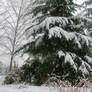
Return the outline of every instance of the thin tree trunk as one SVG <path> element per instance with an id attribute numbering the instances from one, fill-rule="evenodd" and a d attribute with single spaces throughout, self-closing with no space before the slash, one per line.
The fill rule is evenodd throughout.
<path id="1" fill-rule="evenodd" d="M 9 71 L 12 71 L 12 66 L 14 57 L 15 47 L 17 35 L 19 24 L 20 19 L 21 15 L 21 11 L 23 2 L 23 0 L 21 2 L 21 6 L 19 10 L 18 18 L 17 19 L 17 23 L 14 31 L 15 33 L 13 43 L 12 48 L 13 46 L 12 50 L 10 63 L 10 67 Z"/>
<path id="2" fill-rule="evenodd" d="M 11 57 L 10 64 L 9 71 L 12 71 L 12 67 L 13 61 L 13 54 Z"/>

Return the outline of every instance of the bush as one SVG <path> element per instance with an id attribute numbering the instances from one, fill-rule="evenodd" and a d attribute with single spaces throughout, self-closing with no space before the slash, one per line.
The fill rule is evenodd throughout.
<path id="1" fill-rule="evenodd" d="M 14 79 L 12 74 L 8 74 L 5 78 L 4 83 L 6 84 L 10 84 L 14 83 L 15 80 Z"/>
<path id="2" fill-rule="evenodd" d="M 14 72 L 9 74 L 5 77 L 4 84 L 8 84 L 19 83 L 23 80 L 21 80 L 20 72 L 18 71 L 14 71 Z"/>
<path id="3" fill-rule="evenodd" d="M 75 72 L 73 68 L 68 65 L 66 66 L 68 67 L 61 67 L 62 64 L 58 64 L 59 63 L 53 62 L 47 62 L 41 63 L 37 61 L 36 61 L 32 63 L 32 61 L 29 61 L 29 63 L 27 62 L 21 67 L 21 71 L 25 72 L 24 73 L 23 75 L 24 77 L 23 76 L 22 81 L 26 81 L 25 80 L 30 83 L 37 85 L 41 85 L 45 83 L 48 79 L 50 76 L 51 78 L 53 73 L 54 74 L 57 76 L 60 76 L 60 80 L 64 81 L 68 81 L 69 82 L 73 85 L 77 84 L 75 83 L 78 82 L 82 79 L 81 72 L 80 73 L 80 74 Z M 59 65 L 57 66 L 59 67 L 55 68 L 56 64 L 57 64 Z"/>

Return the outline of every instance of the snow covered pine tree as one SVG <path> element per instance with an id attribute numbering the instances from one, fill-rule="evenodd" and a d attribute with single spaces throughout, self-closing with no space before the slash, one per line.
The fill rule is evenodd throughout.
<path id="1" fill-rule="evenodd" d="M 92 59 L 90 56 L 90 47 L 92 43 L 92 38 L 85 34 L 85 30 L 87 29 L 85 25 L 85 21 L 87 20 L 81 18 L 75 17 L 73 15 L 74 10 L 75 12 L 75 8 L 76 4 L 74 4 L 73 0 L 37 0 L 35 8 L 33 10 L 33 16 L 37 16 L 36 22 L 37 20 L 38 24 L 30 27 L 27 29 L 28 37 L 31 38 L 30 43 L 25 49 L 25 51 L 34 57 L 33 61 L 36 61 L 31 64 L 32 68 L 33 67 L 32 65 L 36 64 L 34 68 L 34 72 L 36 73 L 32 73 L 35 78 L 35 79 L 40 78 L 53 74 L 59 75 L 60 76 L 62 80 L 67 80 L 73 83 L 74 85 L 75 81 L 77 81 L 79 80 L 86 75 L 89 74 L 89 70 L 91 69 L 92 65 Z M 39 64 L 37 66 L 37 62 L 41 64 Z M 32 60 L 28 60 L 31 62 L 32 62 Z"/>

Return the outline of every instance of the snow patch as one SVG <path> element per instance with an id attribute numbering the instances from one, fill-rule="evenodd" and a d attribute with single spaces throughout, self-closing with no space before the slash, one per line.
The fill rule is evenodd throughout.
<path id="1" fill-rule="evenodd" d="M 62 57 L 60 56 L 65 56 L 64 52 L 62 51 L 58 51 L 58 55 L 60 59 Z"/>
<path id="2" fill-rule="evenodd" d="M 70 65 L 74 67 L 75 70 L 77 70 L 77 68 L 70 54 L 68 53 L 66 53 L 65 59 L 65 63 L 68 63 L 66 62 L 70 63 Z"/>

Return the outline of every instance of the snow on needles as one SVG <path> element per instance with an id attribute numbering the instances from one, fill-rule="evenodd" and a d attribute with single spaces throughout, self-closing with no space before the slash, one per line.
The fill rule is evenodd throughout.
<path id="1" fill-rule="evenodd" d="M 62 57 L 60 56 L 65 56 L 65 53 L 62 51 L 58 51 L 58 55 L 60 59 Z"/>
<path id="2" fill-rule="evenodd" d="M 72 66 L 73 66 L 76 71 L 77 69 L 77 68 L 70 54 L 68 53 L 66 53 L 65 59 L 65 63 L 67 63 L 67 62 Z"/>
<path id="3" fill-rule="evenodd" d="M 91 45 L 88 43 L 92 42 L 92 39 L 89 37 L 75 32 L 68 32 L 59 27 L 55 26 L 57 27 L 52 27 L 49 31 L 49 38 L 54 37 L 52 36 L 62 38 L 64 37 L 66 40 L 70 41 L 68 40 L 74 40 L 74 44 L 75 42 L 78 46 L 78 48 L 81 48 L 81 44 L 82 45 L 86 44 L 87 46 Z M 82 39 L 82 44 L 81 42 Z"/>
<path id="4" fill-rule="evenodd" d="M 67 40 L 71 40 L 75 37 L 75 33 L 74 32 L 72 33 L 67 32 L 61 28 L 59 27 L 54 27 L 50 29 L 49 32 L 49 38 L 51 38 L 53 36 L 57 37 L 62 38 L 62 36 L 66 38 Z"/>
<path id="5" fill-rule="evenodd" d="M 74 40 L 74 43 L 77 44 L 78 48 L 81 48 L 83 46 L 80 46 L 86 44 L 88 47 L 90 42 L 92 43 L 92 39 L 86 35 L 78 33 L 74 31 L 75 32 L 70 32 L 66 30 L 63 29 L 63 27 L 67 25 L 69 23 L 69 19 L 65 17 L 47 17 L 46 19 L 39 24 L 33 27 L 29 30 L 31 33 L 32 34 L 35 32 L 33 31 L 38 32 L 41 28 L 43 33 L 45 32 L 45 29 L 48 30 L 49 34 L 48 33 L 49 37 L 50 38 L 54 37 L 52 36 L 60 38 L 64 38 L 69 41 L 70 40 Z M 56 23 L 60 24 L 58 25 L 60 26 L 55 26 Z M 72 24 L 72 21 L 71 22 Z"/>
<path id="6" fill-rule="evenodd" d="M 66 24 L 70 24 L 73 25 L 73 23 L 72 19 L 70 19 L 66 17 L 47 17 L 47 18 L 40 23 L 39 23 L 31 28 L 29 31 L 32 33 L 30 34 L 34 33 L 34 30 L 36 34 L 37 33 L 39 34 L 35 36 L 37 37 L 33 40 L 36 42 L 36 46 L 39 46 L 43 39 L 45 33 L 48 33 L 48 36 L 50 40 L 52 37 L 56 38 L 60 38 L 62 41 L 62 39 L 68 42 L 72 41 L 72 44 L 70 45 L 74 44 L 76 48 L 77 45 L 77 49 L 82 49 L 82 47 L 86 45 L 87 47 L 92 45 L 92 39 L 89 35 L 85 34 L 85 29 L 80 31 L 83 31 L 81 32 L 77 32 L 79 31 L 75 32 L 77 31 L 75 30 L 70 31 L 72 30 L 63 29 L 68 25 Z M 79 68 L 80 71 L 84 73 L 88 73 L 88 69 L 91 69 L 90 64 L 88 62 L 90 62 L 89 58 L 86 55 L 87 62 L 82 59 L 84 58 L 82 58 L 76 54 L 75 53 L 71 53 L 67 51 L 63 52 L 62 50 L 58 51 L 58 53 L 57 53 L 60 59 L 63 55 L 65 58 L 64 62 L 66 63 L 70 63 L 70 65 L 74 67 L 75 70 L 77 70 L 77 64 L 74 59 L 77 58 L 80 60 L 78 61 L 82 63 L 81 64 Z M 82 25 L 84 24 L 80 23 L 82 24 L 78 25 L 78 28 Z M 75 27 L 77 26 L 76 24 Z"/>

